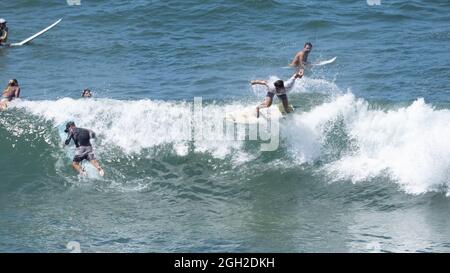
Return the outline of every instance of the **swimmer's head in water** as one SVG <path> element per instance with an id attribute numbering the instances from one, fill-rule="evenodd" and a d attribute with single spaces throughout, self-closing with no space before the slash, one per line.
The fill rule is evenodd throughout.
<path id="1" fill-rule="evenodd" d="M 7 23 L 7 22 L 4 18 L 0 18 L 0 25 L 3 25 Z"/>
<path id="2" fill-rule="evenodd" d="M 91 97 L 92 96 L 91 91 L 90 89 L 84 89 L 82 95 L 82 97 Z"/>
<path id="3" fill-rule="evenodd" d="M 8 85 L 11 86 L 18 86 L 18 81 L 15 79 L 11 79 L 10 81 L 9 79 Z"/>
<path id="4" fill-rule="evenodd" d="M 75 127 L 76 126 L 74 122 L 72 121 L 68 122 L 66 125 L 66 129 L 63 131 L 66 133 L 68 133 L 70 128 L 73 127 Z"/>

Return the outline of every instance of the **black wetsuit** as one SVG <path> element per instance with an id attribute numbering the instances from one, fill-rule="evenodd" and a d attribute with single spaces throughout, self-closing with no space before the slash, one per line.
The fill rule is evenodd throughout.
<path id="1" fill-rule="evenodd" d="M 86 129 L 82 128 L 75 128 L 72 130 L 70 130 L 68 137 L 65 142 L 66 146 L 70 143 L 71 139 L 73 139 L 76 146 L 76 147 L 85 146 L 92 146 L 90 142 L 90 138 L 95 138 L 95 133 L 91 130 Z"/>
<path id="2" fill-rule="evenodd" d="M 0 36 L 1 38 L 4 34 L 4 32 L 8 32 L 8 27 L 3 28 L 5 29 L 0 29 Z M 8 38 L 7 36 L 6 39 L 2 41 L 0 41 L 0 44 L 6 43 Z"/>
<path id="3" fill-rule="evenodd" d="M 95 133 L 91 130 L 86 129 L 82 128 L 76 128 L 69 131 L 68 137 L 64 143 L 68 146 L 72 138 L 77 148 L 73 160 L 75 162 L 80 162 L 86 159 L 90 161 L 95 160 L 95 156 L 90 141 L 91 138 L 95 138 Z"/>

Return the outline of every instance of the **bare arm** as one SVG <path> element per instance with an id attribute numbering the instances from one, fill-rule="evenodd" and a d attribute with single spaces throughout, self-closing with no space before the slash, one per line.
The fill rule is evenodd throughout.
<path id="1" fill-rule="evenodd" d="M 299 70 L 298 72 L 294 73 L 293 77 L 294 75 L 296 79 L 298 78 L 302 78 L 304 74 L 304 69 Z"/>
<path id="2" fill-rule="evenodd" d="M 71 131 L 68 135 L 68 136 L 64 143 L 65 145 L 69 145 L 71 140 L 73 137 L 73 135 Z"/>
<path id="3" fill-rule="evenodd" d="M 251 85 L 263 85 L 267 87 L 268 87 L 268 85 L 267 81 L 263 80 L 252 80 L 251 83 Z"/>
<path id="4" fill-rule="evenodd" d="M 20 88 L 16 88 L 15 94 L 15 98 L 19 98 L 20 94 Z"/>
<path id="5" fill-rule="evenodd" d="M 5 31 L 4 29 L 3 34 L 0 38 L 0 41 L 5 41 L 6 40 L 8 35 L 8 31 L 6 29 Z"/>

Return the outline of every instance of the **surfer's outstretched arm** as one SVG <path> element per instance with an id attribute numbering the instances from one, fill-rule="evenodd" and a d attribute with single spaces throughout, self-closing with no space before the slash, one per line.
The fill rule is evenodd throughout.
<path id="1" fill-rule="evenodd" d="M 8 30 L 6 29 L 7 30 L 3 30 L 3 34 L 0 38 L 0 43 L 1 43 L 5 42 L 8 36 Z"/>
<path id="2" fill-rule="evenodd" d="M 300 69 L 300 70 L 294 73 L 291 78 L 298 79 L 303 77 L 304 75 L 304 69 Z"/>
<path id="3" fill-rule="evenodd" d="M 259 110 L 262 108 L 266 108 L 271 106 L 273 97 L 272 93 L 269 92 L 265 99 L 261 104 L 256 107 L 256 115 L 258 119 L 259 117 Z M 270 88 L 268 82 L 265 80 L 252 80 L 251 83 L 251 85 L 263 85 L 270 90 Z"/>
<path id="4" fill-rule="evenodd" d="M 263 85 L 267 87 L 268 87 L 268 82 L 264 80 L 252 80 L 251 83 L 251 85 Z"/>
<path id="5" fill-rule="evenodd" d="M 69 145 L 71 140 L 73 137 L 73 135 L 71 131 L 68 135 L 68 136 L 64 143 L 65 145 Z"/>

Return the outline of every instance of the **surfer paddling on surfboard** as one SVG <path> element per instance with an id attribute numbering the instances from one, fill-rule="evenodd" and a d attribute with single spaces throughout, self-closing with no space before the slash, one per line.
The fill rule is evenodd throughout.
<path id="1" fill-rule="evenodd" d="M 289 106 L 287 94 L 293 87 L 296 79 L 302 77 L 304 73 L 302 69 L 301 71 L 295 73 L 289 80 L 285 82 L 282 80 L 278 80 L 273 83 L 263 80 L 252 80 L 250 85 L 263 85 L 267 87 L 268 91 L 265 99 L 263 103 L 256 107 L 256 115 L 259 119 L 259 114 L 261 108 L 266 108 L 272 105 L 274 95 L 276 95 L 282 102 L 285 112 L 288 113 L 292 112 L 292 110 Z"/>
<path id="2" fill-rule="evenodd" d="M 7 86 L 4 90 L 0 101 L 0 110 L 3 110 L 7 108 L 9 102 L 13 100 L 14 99 L 19 98 L 20 94 L 20 88 L 17 80 L 15 79 L 10 79 Z"/>
<path id="3" fill-rule="evenodd" d="M 312 44 L 310 42 L 306 42 L 303 49 L 295 55 L 294 59 L 292 61 L 289 65 L 289 66 L 294 67 L 298 70 L 297 71 L 303 70 L 307 67 L 306 66 L 310 64 L 307 60 L 310 52 L 311 52 L 312 48 Z"/>
<path id="4" fill-rule="evenodd" d="M 74 122 L 69 122 L 66 124 L 66 128 L 64 132 L 68 134 L 68 136 L 64 144 L 68 146 L 73 138 L 76 147 L 75 154 L 72 164 L 73 168 L 81 175 L 85 175 L 85 173 L 81 167 L 81 162 L 84 160 L 88 160 L 98 171 L 100 176 L 104 176 L 104 172 L 95 157 L 92 146 L 89 139 L 95 138 L 95 133 L 91 130 L 81 128 L 77 128 Z"/>
<path id="5" fill-rule="evenodd" d="M 4 45 L 7 41 L 8 35 L 8 28 L 6 24 L 7 23 L 5 19 L 4 18 L 0 18 L 0 45 Z"/>

